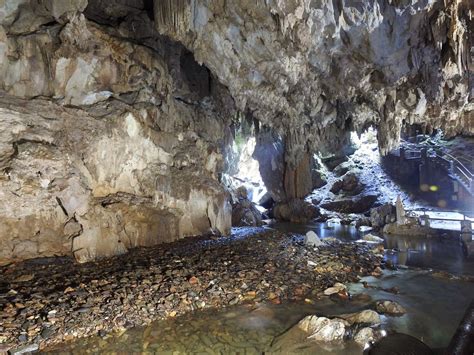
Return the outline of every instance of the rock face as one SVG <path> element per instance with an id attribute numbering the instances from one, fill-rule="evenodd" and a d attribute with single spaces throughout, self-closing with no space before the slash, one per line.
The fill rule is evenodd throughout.
<path id="1" fill-rule="evenodd" d="M 228 234 L 231 224 L 231 206 L 226 192 L 218 181 L 223 159 L 221 142 L 227 134 L 226 123 L 233 111 L 233 102 L 226 90 L 214 80 L 209 72 L 194 61 L 192 54 L 179 45 L 167 42 L 155 33 L 155 42 L 145 45 L 134 44 L 142 37 L 154 35 L 153 25 L 143 9 L 132 15 L 116 29 L 99 25 L 88 20 L 82 13 L 87 1 L 67 1 L 62 5 L 46 1 L 40 13 L 45 17 L 31 15 L 32 8 L 9 2 L 0 8 L 0 90 L 0 168 L 2 172 L 0 179 L 0 263 L 39 256 L 73 254 L 79 262 L 122 253 L 133 247 L 151 245 L 205 232 L 211 227 Z"/>
<path id="2" fill-rule="evenodd" d="M 421 122 L 443 129 L 447 135 L 474 133 L 473 105 L 468 92 L 470 64 L 468 30 L 472 24 L 467 0 L 442 2 L 370 0 L 362 4 L 345 1 L 255 1 L 185 0 L 173 1 L 81 0 L 51 1 L 10 0 L 0 2 L 0 222 L 0 264 L 37 256 L 73 254 L 80 262 L 125 252 L 132 247 L 150 245 L 208 231 L 210 227 L 226 234 L 231 227 L 231 206 L 228 195 L 219 180 L 224 168 L 225 155 L 232 140 L 232 126 L 238 110 L 260 122 L 257 149 L 263 179 L 274 201 L 284 203 L 304 198 L 320 182 L 315 177 L 312 153 L 338 150 L 345 155 L 351 130 L 362 131 L 370 125 L 377 126 L 380 150 L 385 153 L 398 142 L 401 124 Z M 313 212 L 302 215 L 312 219 Z"/>

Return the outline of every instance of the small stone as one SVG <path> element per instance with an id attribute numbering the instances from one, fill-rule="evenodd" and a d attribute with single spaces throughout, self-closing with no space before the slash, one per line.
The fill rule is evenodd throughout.
<path id="1" fill-rule="evenodd" d="M 9 354 L 13 355 L 17 355 L 29 353 L 37 351 L 39 348 L 38 344 L 32 344 L 28 345 L 25 345 L 9 351 Z"/>
<path id="2" fill-rule="evenodd" d="M 27 274 L 23 275 L 15 279 L 15 282 L 26 282 L 30 281 L 34 279 L 34 274 Z"/>
<path id="3" fill-rule="evenodd" d="M 199 279 L 197 277 L 193 276 L 191 278 L 190 277 L 188 281 L 191 285 L 195 285 L 199 283 Z"/>
<path id="4" fill-rule="evenodd" d="M 51 334 L 52 336 L 54 334 L 54 330 L 50 328 L 43 328 L 43 330 L 41 332 L 41 336 L 43 339 L 47 339 L 51 337 Z"/>
<path id="5" fill-rule="evenodd" d="M 237 297 L 235 297 L 229 301 L 229 305 L 235 305 L 239 302 L 239 298 Z"/>
<path id="6" fill-rule="evenodd" d="M 337 283 L 333 286 L 329 288 L 328 288 L 324 291 L 324 295 L 328 296 L 339 293 L 346 290 L 346 286 L 345 285 L 340 283 Z"/>
<path id="7" fill-rule="evenodd" d="M 317 234 L 313 231 L 308 231 L 305 236 L 304 241 L 305 245 L 310 246 L 317 247 L 325 244 L 320 240 L 320 239 Z"/>

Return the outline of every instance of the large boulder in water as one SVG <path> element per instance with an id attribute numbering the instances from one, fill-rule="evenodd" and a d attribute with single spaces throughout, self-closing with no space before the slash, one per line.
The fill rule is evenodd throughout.
<path id="1" fill-rule="evenodd" d="M 377 196 L 373 195 L 366 195 L 361 197 L 349 199 L 345 199 L 327 202 L 319 206 L 330 211 L 338 212 L 343 213 L 363 213 L 369 210 L 377 200 Z"/>
<path id="2" fill-rule="evenodd" d="M 319 317 L 315 315 L 309 315 L 301 320 L 300 322 L 278 337 L 273 342 L 269 353 L 293 354 L 294 353 L 313 353 L 317 352 L 318 345 L 322 346 L 326 344 L 340 343 L 343 340 L 346 330 L 349 325 L 346 321 L 337 318 L 331 319 L 324 317 Z M 311 348 L 311 352 L 307 351 Z"/>
<path id="3" fill-rule="evenodd" d="M 307 223 L 316 218 L 320 215 L 319 209 L 317 207 L 306 201 L 298 199 L 293 199 L 288 202 L 284 202 L 278 203 L 274 206 L 273 211 L 273 215 L 275 219 L 279 220 L 288 221 L 296 223 Z"/>

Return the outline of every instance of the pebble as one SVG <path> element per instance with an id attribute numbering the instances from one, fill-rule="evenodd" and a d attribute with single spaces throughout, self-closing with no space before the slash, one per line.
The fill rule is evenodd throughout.
<path id="1" fill-rule="evenodd" d="M 11 355 L 17 355 L 29 353 L 37 351 L 39 348 L 38 344 L 29 344 L 31 345 L 27 345 L 21 346 L 15 349 L 10 350 L 9 353 Z"/>

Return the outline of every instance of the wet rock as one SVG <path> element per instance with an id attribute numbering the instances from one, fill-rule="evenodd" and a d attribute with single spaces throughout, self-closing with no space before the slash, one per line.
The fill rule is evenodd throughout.
<path id="1" fill-rule="evenodd" d="M 353 324 L 368 324 L 373 325 L 380 324 L 381 322 L 380 315 L 376 312 L 372 310 L 363 310 L 363 311 L 355 313 L 337 316 L 344 319 L 352 325 Z"/>
<path id="2" fill-rule="evenodd" d="M 288 221 L 296 223 L 306 223 L 314 219 L 320 215 L 319 209 L 317 207 L 306 201 L 298 199 L 293 199 L 288 202 L 278 203 L 274 206 L 273 211 L 274 218 L 281 220 Z"/>
<path id="3" fill-rule="evenodd" d="M 376 236 L 372 234 L 367 234 L 362 237 L 362 240 L 370 242 L 378 243 L 380 244 L 384 243 L 384 239 Z"/>
<path id="4" fill-rule="evenodd" d="M 346 290 L 346 286 L 345 285 L 340 283 L 337 283 L 323 291 L 324 295 L 329 296 L 331 295 L 340 293 L 345 291 Z"/>
<path id="5" fill-rule="evenodd" d="M 320 239 L 317 234 L 313 231 L 308 231 L 305 236 L 304 241 L 304 243 L 308 246 L 316 247 L 320 246 L 324 244 Z"/>
<path id="6" fill-rule="evenodd" d="M 329 342 L 340 341 L 344 338 L 347 323 L 340 319 L 330 319 L 323 317 L 319 317 L 312 315 L 313 316 L 308 316 L 299 322 L 296 326 L 303 331 L 308 334 L 308 339 L 324 342 Z"/>
<path id="7" fill-rule="evenodd" d="M 398 316 L 402 315 L 406 313 L 406 309 L 395 301 L 387 300 L 376 301 L 375 307 L 376 311 L 383 314 L 393 315 Z"/>
<path id="8" fill-rule="evenodd" d="M 359 330 L 354 337 L 354 341 L 362 347 L 363 347 L 370 342 L 372 342 L 376 339 L 376 335 L 374 330 L 370 327 L 366 327 Z"/>

